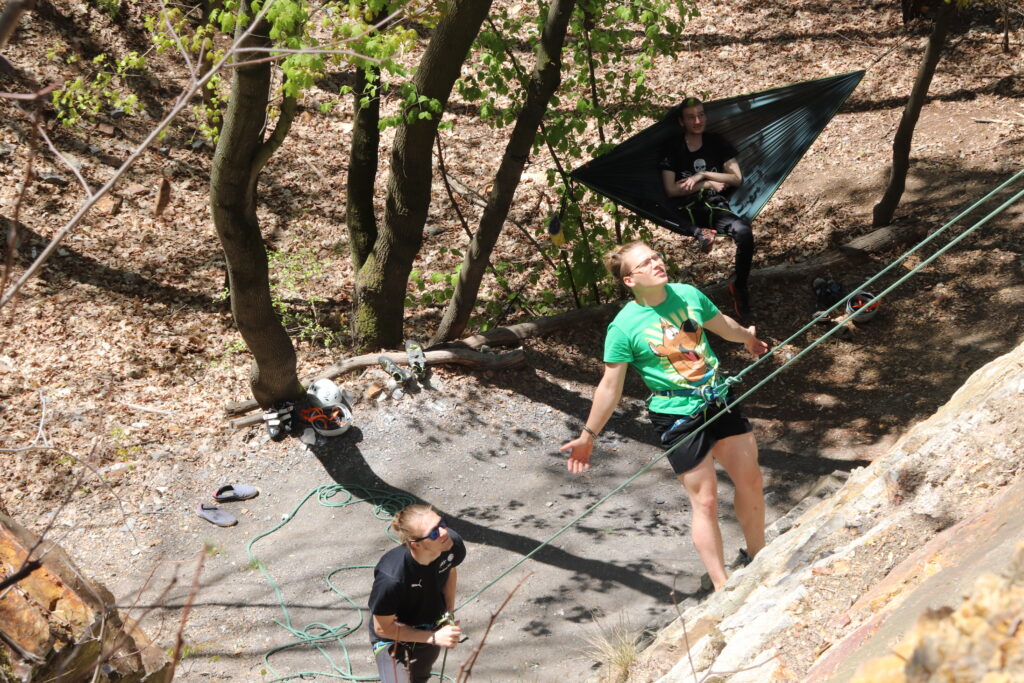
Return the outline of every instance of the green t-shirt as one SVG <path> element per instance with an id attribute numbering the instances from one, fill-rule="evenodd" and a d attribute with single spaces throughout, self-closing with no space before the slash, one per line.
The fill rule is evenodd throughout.
<path id="1" fill-rule="evenodd" d="M 639 372 L 646 385 L 653 391 L 678 390 L 697 390 L 707 385 L 715 386 L 719 361 L 708 342 L 704 324 L 720 313 L 717 307 L 694 286 L 672 283 L 667 285 L 666 300 L 654 307 L 643 306 L 633 301 L 625 305 L 608 327 L 605 343 L 604 363 L 626 362 Z M 699 409 L 704 401 L 697 395 L 667 397 L 653 395 L 647 404 L 651 410 L 671 414 L 688 415 Z"/>

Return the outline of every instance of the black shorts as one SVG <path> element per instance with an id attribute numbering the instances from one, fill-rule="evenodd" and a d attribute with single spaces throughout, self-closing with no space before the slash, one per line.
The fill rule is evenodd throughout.
<path id="1" fill-rule="evenodd" d="M 703 430 L 684 444 L 673 450 L 668 459 L 677 475 L 687 472 L 698 466 L 717 441 L 728 437 L 753 432 L 752 427 L 748 419 L 743 415 L 738 406 L 731 406 L 726 412 L 726 404 L 717 403 L 690 416 L 662 413 L 649 410 L 649 416 L 652 423 L 661 439 L 662 446 L 668 449 L 681 441 L 719 413 L 724 413 Z"/>

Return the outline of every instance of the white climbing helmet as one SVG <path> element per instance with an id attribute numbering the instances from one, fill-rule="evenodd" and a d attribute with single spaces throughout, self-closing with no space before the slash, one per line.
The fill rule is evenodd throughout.
<path id="1" fill-rule="evenodd" d="M 306 389 L 312 404 L 318 407 L 324 407 L 337 405 L 341 405 L 345 403 L 341 389 L 332 381 L 328 379 L 317 379 Z"/>
<path id="2" fill-rule="evenodd" d="M 307 423 L 319 434 L 325 436 L 335 436 L 345 433 L 352 424 L 352 412 L 344 392 L 332 381 L 328 379 L 319 379 L 312 383 L 307 389 L 309 407 L 300 412 L 300 419 Z"/>
<path id="3" fill-rule="evenodd" d="M 847 300 L 846 307 L 846 311 L 848 315 L 856 313 L 856 316 L 853 318 L 854 322 L 861 323 L 871 320 L 877 313 L 881 302 L 875 299 L 874 295 L 868 292 L 862 290 L 855 293 Z"/>

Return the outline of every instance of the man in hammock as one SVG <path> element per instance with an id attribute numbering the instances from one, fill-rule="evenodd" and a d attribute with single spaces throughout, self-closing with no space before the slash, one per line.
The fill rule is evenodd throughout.
<path id="1" fill-rule="evenodd" d="M 714 133 L 704 133 L 707 121 L 703 104 L 699 99 L 691 97 L 684 100 L 679 116 L 680 134 L 669 142 L 663 150 L 660 165 L 665 190 L 677 215 L 680 234 L 693 235 L 704 254 L 712 252 L 716 234 L 726 234 L 736 243 L 735 273 L 728 286 L 738 320 L 749 323 L 752 317 L 748 281 L 754 250 L 754 241 L 750 223 L 733 212 L 727 200 L 733 189 L 741 186 L 743 179 L 733 146 L 723 137 Z"/>
<path id="2" fill-rule="evenodd" d="M 610 418 L 621 398 L 628 367 L 633 365 L 653 393 L 648 403 L 650 418 L 665 448 L 674 448 L 667 459 L 690 498 L 692 510 L 691 537 L 716 591 L 726 583 L 723 543 L 717 516 L 717 478 L 714 462 L 719 461 L 735 484 L 734 509 L 746 541 L 746 550 L 740 552 L 740 561 L 748 561 L 764 547 L 765 511 L 762 476 L 758 462 L 757 446 L 750 423 L 735 405 L 730 405 L 718 368 L 718 360 L 707 339 L 706 330 L 728 341 L 740 343 L 756 358 L 767 351 L 767 345 L 756 337 L 754 326 L 745 328 L 719 311 L 705 295 L 690 285 L 669 283 L 665 265 L 659 254 L 640 241 L 617 247 L 604 257 L 607 270 L 632 292 L 633 298 L 609 325 L 604 350 L 605 372 L 594 394 L 590 413 L 580 435 L 560 448 L 569 452 L 568 471 L 577 474 L 589 469 L 594 440 Z"/>

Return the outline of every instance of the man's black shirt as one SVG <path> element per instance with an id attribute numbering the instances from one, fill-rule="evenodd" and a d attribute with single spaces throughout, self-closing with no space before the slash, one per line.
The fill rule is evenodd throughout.
<path id="1" fill-rule="evenodd" d="M 399 622 L 413 627 L 432 625 L 443 615 L 447 608 L 443 592 L 449 577 L 449 570 L 461 564 L 467 554 L 464 543 L 458 534 L 449 528 L 448 533 L 454 545 L 428 565 L 421 565 L 413 557 L 407 546 L 403 544 L 388 551 L 379 561 L 374 570 L 374 581 L 368 604 L 371 614 L 384 616 L 393 614 Z M 383 640 L 373 630 L 373 620 L 369 619 L 371 642 Z"/>
<path id="2" fill-rule="evenodd" d="M 713 133 L 703 133 L 702 138 L 702 146 L 692 153 L 686 145 L 684 129 L 680 129 L 680 134 L 663 147 L 659 169 L 674 171 L 676 182 L 703 171 L 724 172 L 724 163 L 737 156 L 737 151 L 723 136 Z M 732 188 L 728 188 L 723 195 L 727 197 Z M 712 190 L 705 190 L 706 193 L 717 194 Z M 684 202 L 689 198 L 683 197 Z"/>

